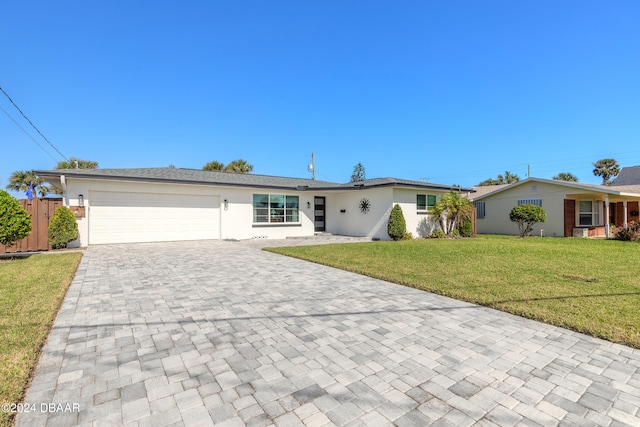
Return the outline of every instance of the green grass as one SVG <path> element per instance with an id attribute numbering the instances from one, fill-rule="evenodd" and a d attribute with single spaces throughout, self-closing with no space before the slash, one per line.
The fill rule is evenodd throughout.
<path id="1" fill-rule="evenodd" d="M 23 399 L 25 390 L 42 346 L 45 341 L 69 285 L 75 273 L 82 253 L 71 253 L 44 255 L 35 255 L 31 257 L 0 261 L 0 403 L 19 403 Z M 0 412 L 0 427 L 12 425 L 13 414 Z"/>
<path id="2" fill-rule="evenodd" d="M 560 238 L 535 238 L 521 239 L 509 236 L 480 236 L 474 239 L 435 239 L 391 242 L 387 241 L 298 247 L 270 248 L 266 250 L 295 257 L 475 303 L 588 334 L 640 349 L 640 243 L 607 240 Z"/>

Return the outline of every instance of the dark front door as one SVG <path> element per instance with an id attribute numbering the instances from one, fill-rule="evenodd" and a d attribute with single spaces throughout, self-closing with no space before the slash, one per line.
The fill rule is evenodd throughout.
<path id="1" fill-rule="evenodd" d="M 325 201 L 326 203 L 325 197 L 316 196 L 314 199 L 314 220 L 315 228 L 314 228 L 316 232 L 322 232 L 326 230 L 325 225 Z"/>

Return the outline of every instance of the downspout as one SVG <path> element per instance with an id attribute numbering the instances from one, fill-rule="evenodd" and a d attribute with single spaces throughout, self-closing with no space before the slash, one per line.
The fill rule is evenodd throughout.
<path id="1" fill-rule="evenodd" d="M 63 192 L 63 194 L 66 200 L 65 201 L 65 206 L 69 206 L 66 181 L 65 175 L 60 175 L 60 181 Z"/>
<path id="2" fill-rule="evenodd" d="M 606 194 L 605 199 L 605 205 L 606 211 L 605 216 L 606 214 L 605 221 L 605 235 L 606 239 L 609 239 L 610 230 L 610 218 L 609 220 L 610 214 L 609 198 L 608 194 Z"/>

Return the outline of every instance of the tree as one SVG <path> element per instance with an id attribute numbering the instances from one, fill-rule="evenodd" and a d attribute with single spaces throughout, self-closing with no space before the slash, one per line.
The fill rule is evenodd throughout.
<path id="1" fill-rule="evenodd" d="M 17 200 L 6 192 L 0 189 L 0 244 L 10 247 L 16 242 L 26 237 L 30 234 L 32 228 L 30 216 Z"/>
<path id="2" fill-rule="evenodd" d="M 40 197 L 45 197 L 51 190 L 51 188 L 45 184 L 43 180 L 35 175 L 32 171 L 22 171 L 18 170 L 13 172 L 9 178 L 9 183 L 6 187 L 6 189 L 18 192 L 25 193 L 33 183 L 33 185 Z"/>
<path id="3" fill-rule="evenodd" d="M 251 173 L 253 169 L 253 165 L 252 165 L 243 159 L 238 159 L 231 162 L 224 167 L 224 172 L 239 173 L 246 174 Z"/>
<path id="4" fill-rule="evenodd" d="M 215 160 L 205 164 L 202 169 L 206 171 L 223 171 L 225 167 L 226 166 L 222 163 Z"/>
<path id="5" fill-rule="evenodd" d="M 572 173 L 566 172 L 561 172 L 551 178 L 554 180 L 572 182 L 578 182 L 578 178 L 574 175 Z"/>
<path id="6" fill-rule="evenodd" d="M 429 213 L 433 215 L 439 223 L 442 230 L 447 236 L 452 236 L 456 225 L 460 225 L 465 218 L 471 218 L 473 211 L 473 205 L 469 200 L 462 197 L 460 191 L 451 191 L 445 194 L 435 205 L 433 209 Z"/>
<path id="7" fill-rule="evenodd" d="M 546 221 L 546 213 L 542 207 L 531 204 L 524 204 L 514 207 L 511 211 L 509 217 L 511 221 L 517 223 L 520 233 L 520 237 L 523 238 L 527 237 L 531 233 L 534 224 Z"/>
<path id="8" fill-rule="evenodd" d="M 69 242 L 77 239 L 79 235 L 77 222 L 73 214 L 70 209 L 64 206 L 60 206 L 56 210 L 48 227 L 48 237 L 49 243 L 54 249 L 65 248 Z"/>
<path id="9" fill-rule="evenodd" d="M 71 157 L 69 161 L 66 160 L 58 162 L 55 169 L 76 169 L 76 167 L 79 169 L 94 169 L 98 168 L 98 162 L 94 161 L 84 160 L 73 157 Z"/>
<path id="10" fill-rule="evenodd" d="M 607 158 L 598 160 L 597 162 L 593 164 L 594 168 L 593 172 L 595 176 L 599 176 L 602 177 L 602 185 L 608 185 L 612 182 L 610 180 L 616 176 L 620 173 L 620 168 L 618 162 L 613 159 Z"/>
<path id="11" fill-rule="evenodd" d="M 353 173 L 352 173 L 350 182 L 356 182 L 363 181 L 367 178 L 366 177 L 365 167 L 359 162 L 358 164 L 354 166 Z"/>
<path id="12" fill-rule="evenodd" d="M 406 222 L 401 208 L 398 204 L 394 204 L 396 205 L 392 208 L 388 222 L 388 235 L 394 240 L 398 240 L 402 239 L 406 232 Z"/>
<path id="13" fill-rule="evenodd" d="M 520 177 L 516 174 L 514 174 L 508 171 L 505 171 L 505 175 L 498 174 L 497 179 L 489 178 L 479 183 L 478 186 L 489 186 L 494 185 L 511 184 L 519 181 Z"/>

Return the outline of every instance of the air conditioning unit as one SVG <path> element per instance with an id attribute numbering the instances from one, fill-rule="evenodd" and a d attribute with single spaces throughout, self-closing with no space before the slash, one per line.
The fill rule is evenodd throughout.
<path id="1" fill-rule="evenodd" d="M 588 237 L 588 228 L 573 228 L 573 237 Z"/>

